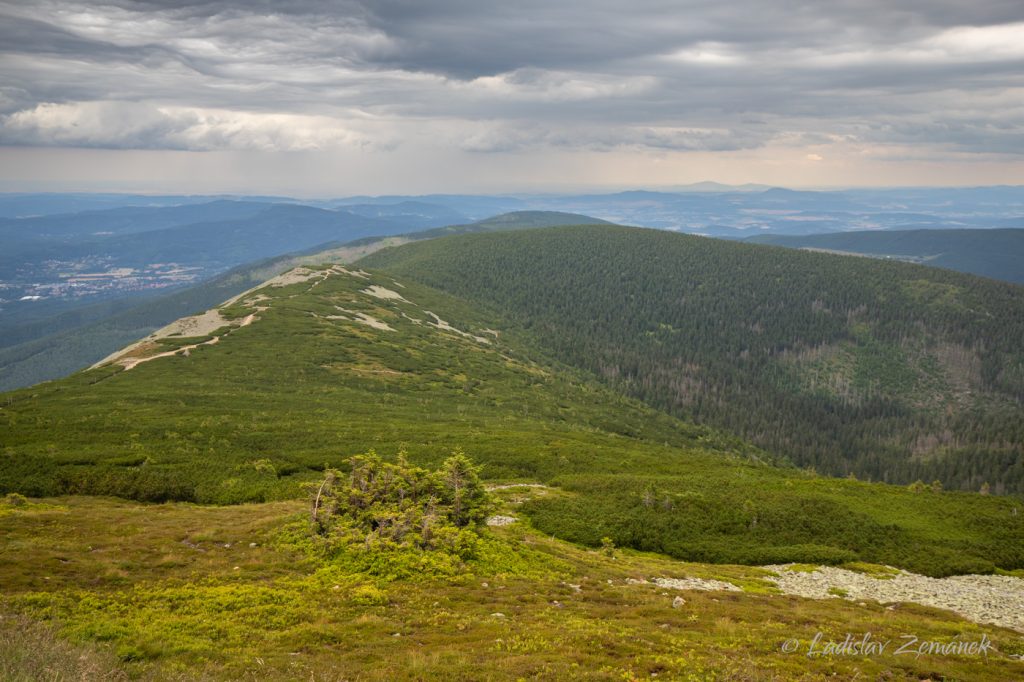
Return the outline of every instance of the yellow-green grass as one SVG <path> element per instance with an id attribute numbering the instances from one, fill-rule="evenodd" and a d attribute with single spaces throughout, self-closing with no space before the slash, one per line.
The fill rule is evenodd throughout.
<path id="1" fill-rule="evenodd" d="M 762 569 L 739 566 L 690 564 L 629 550 L 615 550 L 613 557 L 546 537 L 522 522 L 487 531 L 489 541 L 514 550 L 515 562 L 468 563 L 457 576 L 392 580 L 348 571 L 344 565 L 306 554 L 289 536 L 306 509 L 297 501 L 217 508 L 184 504 L 147 505 L 101 498 L 66 497 L 19 509 L 0 517 L 0 579 L 3 589 L 0 647 L 22 652 L 25 646 L 75 652 L 128 675 L 160 679 L 260 680 L 545 679 L 685 679 L 916 679 L 1007 680 L 1024 676 L 1024 664 L 1008 656 L 1024 651 L 1020 633 L 969 623 L 948 612 L 906 604 L 892 610 L 873 602 L 815 601 L 769 593 Z M 995 646 L 988 656 L 806 656 L 807 645 L 818 631 L 833 641 L 870 632 L 874 639 L 895 639 L 907 633 L 935 641 L 991 639 Z M 626 581 L 661 577 L 711 577 L 753 588 L 753 592 L 682 592 Z M 792 638 L 800 642 L 798 651 L 783 654 L 782 645 Z M 12 679 L 31 679 L 14 670 L 4 671 Z M 44 635 L 12 637 L 12 629 Z M 672 608 L 676 595 L 683 595 L 686 604 Z M 39 669 L 23 655 L 25 670 Z"/>

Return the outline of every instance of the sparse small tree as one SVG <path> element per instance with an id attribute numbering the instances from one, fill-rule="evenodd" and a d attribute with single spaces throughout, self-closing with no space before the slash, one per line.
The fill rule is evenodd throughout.
<path id="1" fill-rule="evenodd" d="M 610 557 L 614 557 L 615 555 L 616 546 L 612 538 L 606 536 L 601 538 L 601 547 L 602 551 L 606 556 Z"/>
<path id="2" fill-rule="evenodd" d="M 460 448 L 456 448 L 451 456 L 444 461 L 438 473 L 452 508 L 452 520 L 456 526 L 463 527 L 483 521 L 491 510 L 490 497 L 479 478 L 480 467 L 474 465 Z"/>
<path id="3" fill-rule="evenodd" d="M 385 547 L 415 547 L 421 549 L 445 548 L 462 555 L 473 550 L 475 541 L 462 533 L 473 533 L 494 507 L 492 499 L 480 480 L 479 469 L 461 450 L 456 450 L 435 473 L 409 464 L 404 453 L 400 453 L 396 464 L 386 463 L 372 450 L 350 458 L 348 476 L 327 467 L 323 482 L 311 487 L 311 521 L 314 534 L 331 543 Z"/>
<path id="4" fill-rule="evenodd" d="M 746 515 L 750 519 L 748 529 L 752 530 L 757 526 L 758 520 L 756 505 L 750 499 L 746 499 L 743 504 L 743 510 Z"/>

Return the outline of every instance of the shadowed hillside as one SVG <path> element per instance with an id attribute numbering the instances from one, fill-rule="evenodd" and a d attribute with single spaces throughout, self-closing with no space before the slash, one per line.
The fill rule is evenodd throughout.
<path id="1" fill-rule="evenodd" d="M 920 266 L 754 246 L 658 231 L 611 227 L 574 227 L 516 233 L 476 235 L 409 245 L 376 253 L 362 262 L 501 310 L 560 360 L 586 370 L 612 386 L 668 412 L 738 433 L 777 455 L 830 474 L 906 483 L 919 478 L 959 489 L 976 490 L 987 483 L 1000 492 L 1024 490 L 1024 290 L 1015 286 Z"/>

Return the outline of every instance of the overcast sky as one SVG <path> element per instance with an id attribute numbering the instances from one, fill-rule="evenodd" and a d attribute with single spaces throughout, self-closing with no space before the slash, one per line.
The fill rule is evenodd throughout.
<path id="1" fill-rule="evenodd" d="M 0 189 L 94 189 L 169 192 L 254 192 L 302 195 L 666 187 L 704 180 L 796 186 L 1023 184 L 1024 180 L 1024 2 L 1020 0 L 638 0 L 610 2 L 603 0 L 384 0 L 372 2 L 311 0 L 151 1 L 0 0 Z"/>

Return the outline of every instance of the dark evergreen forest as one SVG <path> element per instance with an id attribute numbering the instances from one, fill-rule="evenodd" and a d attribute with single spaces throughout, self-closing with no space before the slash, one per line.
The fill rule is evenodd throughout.
<path id="1" fill-rule="evenodd" d="M 581 226 L 439 239 L 381 251 L 362 262 L 496 308 L 559 360 L 585 369 L 623 391 L 669 413 L 727 430 L 750 440 L 781 459 L 831 475 L 899 483 L 939 481 L 949 489 L 1024 492 L 1024 288 L 957 273 L 908 264 L 728 242 L 661 231 L 617 227 Z"/>

